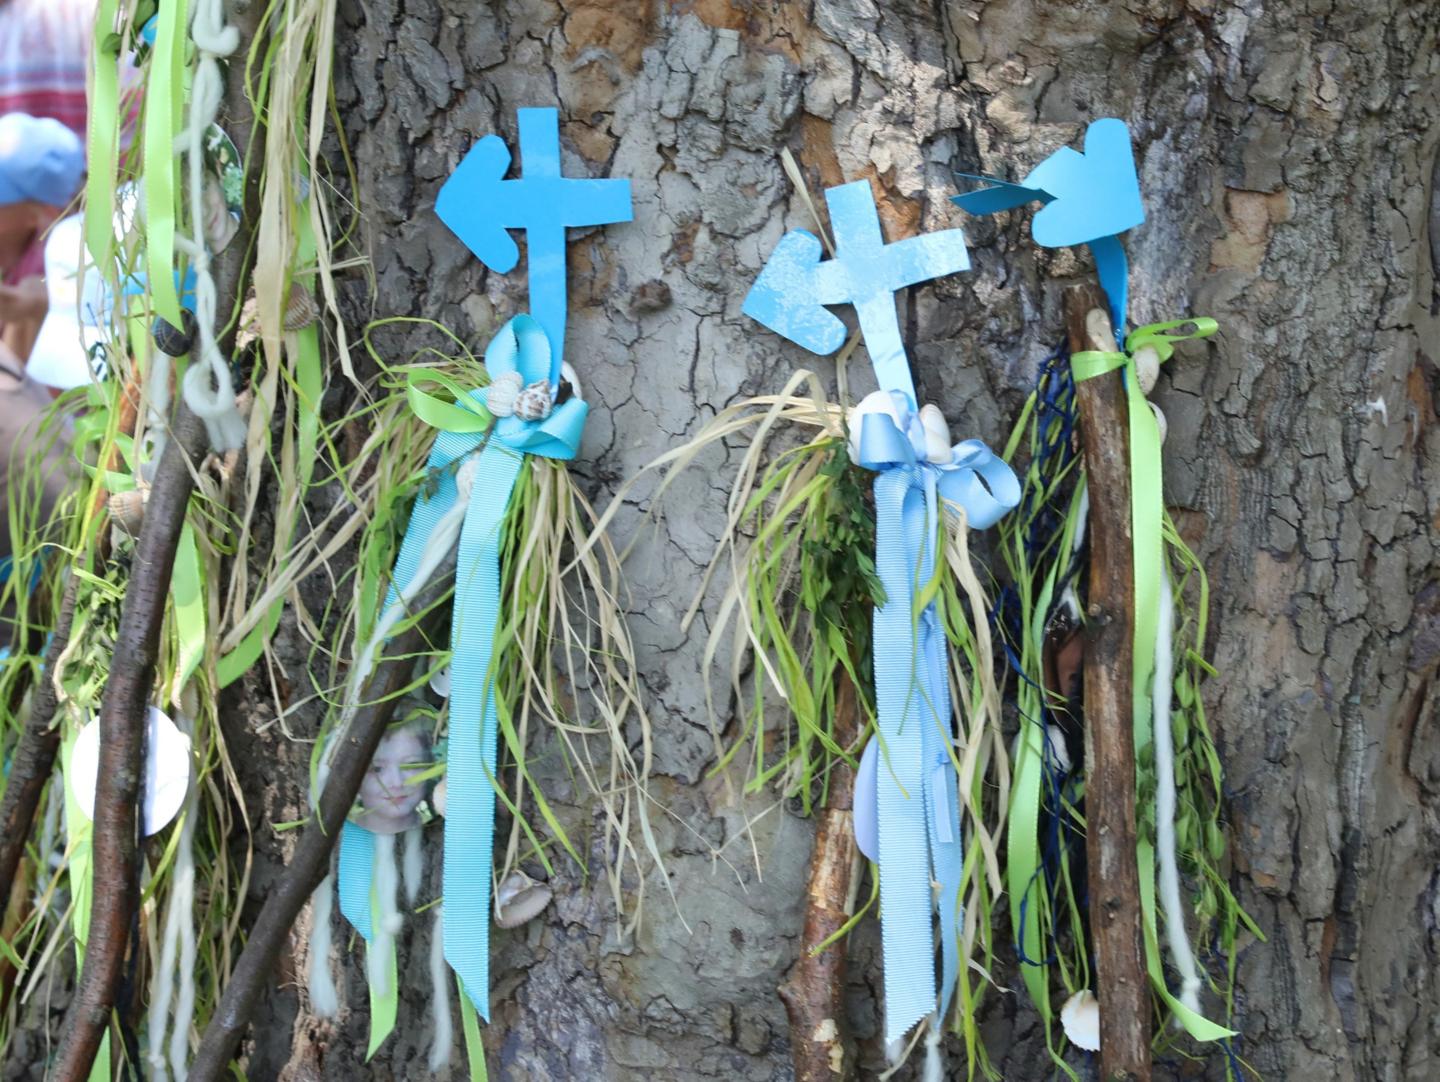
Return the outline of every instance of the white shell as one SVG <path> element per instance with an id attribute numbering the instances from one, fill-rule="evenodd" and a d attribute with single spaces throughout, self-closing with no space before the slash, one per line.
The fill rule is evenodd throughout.
<path id="1" fill-rule="evenodd" d="M 447 699 L 451 696 L 452 677 L 451 666 L 447 665 L 432 675 L 428 685 L 438 696 Z"/>
<path id="2" fill-rule="evenodd" d="M 920 409 L 919 418 L 924 431 L 926 459 L 932 464 L 950 464 L 953 455 L 949 428 L 943 414 L 936 405 L 927 403 Z"/>
<path id="3" fill-rule="evenodd" d="M 217 253 L 225 249 L 239 230 L 239 222 L 231 213 L 225 199 L 222 187 L 216 179 L 207 177 L 203 185 L 202 194 L 204 220 L 203 225 L 205 241 L 211 253 Z"/>
<path id="4" fill-rule="evenodd" d="M 1134 355 L 1134 362 L 1138 380 L 1142 392 L 1148 396 L 1153 390 L 1157 382 L 1160 365 L 1159 352 L 1152 346 L 1147 345 L 1141 347 Z"/>
<path id="5" fill-rule="evenodd" d="M 514 404 L 522 390 L 523 380 L 519 373 L 509 372 L 496 377 L 492 382 L 486 392 L 486 406 L 490 413 L 496 417 L 510 417 L 515 411 Z"/>
<path id="6" fill-rule="evenodd" d="M 847 414 L 848 442 L 849 456 L 852 462 L 859 464 L 859 446 L 864 416 L 868 414 L 883 414 L 891 417 L 897 427 L 904 431 L 904 419 L 900 416 L 891 393 L 882 389 L 868 395 L 856 406 L 851 408 Z"/>
<path id="7" fill-rule="evenodd" d="M 1150 401 L 1149 405 L 1154 415 L 1159 431 L 1159 439 L 1163 446 L 1168 434 L 1168 422 L 1163 412 L 1158 405 Z"/>
<path id="8" fill-rule="evenodd" d="M 562 363 L 561 373 L 562 379 L 569 383 L 572 389 L 573 397 L 583 401 L 584 397 L 581 384 L 575 371 L 569 362 Z"/>
<path id="9" fill-rule="evenodd" d="M 505 878 L 497 889 L 494 903 L 496 924 L 503 928 L 515 928 L 531 920 L 546 908 L 554 896 L 547 884 L 533 880 L 525 873 L 517 869 Z"/>
<path id="10" fill-rule="evenodd" d="M 1048 744 L 1057 769 L 1061 774 L 1068 774 L 1073 766 L 1063 732 L 1058 726 L 1049 723 L 1046 727 L 1046 735 Z"/>
<path id="11" fill-rule="evenodd" d="M 431 794 L 429 803 L 436 814 L 443 817 L 445 813 L 446 799 L 446 780 L 443 776 L 437 783 Z"/>
<path id="12" fill-rule="evenodd" d="M 554 400 L 549 380 L 538 380 L 525 387 L 514 400 L 514 415 L 528 421 L 536 421 L 548 417 L 553 409 Z"/>
<path id="13" fill-rule="evenodd" d="M 1081 1049 L 1094 1052 L 1100 1049 L 1100 1025 L 1098 1000 L 1090 990 L 1082 989 L 1068 999 L 1061 1010 L 1061 1021 L 1067 1039 Z"/>

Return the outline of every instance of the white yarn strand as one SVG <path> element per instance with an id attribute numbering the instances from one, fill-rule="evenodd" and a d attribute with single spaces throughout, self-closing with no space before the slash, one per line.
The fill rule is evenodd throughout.
<path id="1" fill-rule="evenodd" d="M 435 910 L 429 959 L 429 971 L 432 984 L 431 1011 L 434 1022 L 434 1033 L 428 1057 L 428 1067 L 433 1072 L 437 1072 L 448 1064 L 451 1056 L 453 1041 L 453 1028 L 449 995 L 450 980 L 447 965 L 444 958 L 442 907 L 438 905 Z"/>
<path id="2" fill-rule="evenodd" d="M 376 997 L 389 994 L 389 963 L 402 922 L 397 905 L 399 879 L 395 853 L 395 836 L 391 834 L 375 834 L 374 841 L 373 889 L 378 909 L 378 919 L 373 930 L 374 938 L 367 946 L 367 976 Z"/>
<path id="3" fill-rule="evenodd" d="M 312 1010 L 319 1017 L 333 1018 L 338 1012 L 338 993 L 330 966 L 330 925 L 333 906 L 334 876 L 327 873 L 312 895 L 312 921 L 309 939 L 308 977 L 307 984 Z"/>
<path id="4" fill-rule="evenodd" d="M 162 946 L 147 1017 L 147 1056 L 153 1079 L 165 1082 L 172 1076 L 181 1080 L 187 1074 L 188 1039 L 195 1001 L 194 959 L 195 943 L 193 912 L 195 869 L 193 854 L 193 839 L 198 811 L 194 784 L 185 798 L 175 858 L 171 892 L 168 900 L 162 934 Z M 175 716 L 181 730 L 188 736 L 192 734 L 193 727 L 188 718 L 178 711 Z M 165 1036 L 173 1025 L 168 1050 L 168 1069 Z M 177 975 L 179 983 L 178 1000 L 175 993 Z"/>
<path id="5" fill-rule="evenodd" d="M 423 835 L 421 827 L 417 826 L 404 831 L 404 846 L 402 871 L 407 904 L 413 907 L 417 900 L 420 888 L 423 868 Z"/>
<path id="6" fill-rule="evenodd" d="M 1172 959 L 1183 981 L 1179 999 L 1187 1008 L 1198 1012 L 1201 983 L 1186 929 L 1180 891 L 1176 849 L 1175 816 L 1177 804 L 1171 712 L 1171 698 L 1173 691 L 1173 638 L 1174 605 L 1168 570 L 1162 567 L 1159 585 L 1159 616 L 1155 648 L 1152 693 L 1153 730 L 1157 778 L 1156 808 L 1160 898 L 1165 918 L 1165 932 Z"/>
<path id="7" fill-rule="evenodd" d="M 922 1082 L 945 1082 L 945 1063 L 942 1045 L 943 1029 L 939 1018 L 933 1014 L 928 1021 L 928 1031 L 925 1042 L 926 1053 L 922 1074 Z"/>
<path id="8" fill-rule="evenodd" d="M 205 132 L 218 114 L 224 87 L 219 61 L 239 46 L 239 30 L 224 24 L 223 0 L 195 0 L 190 32 L 197 50 L 197 64 L 192 83 L 188 125 L 184 135 L 188 160 L 188 192 L 191 225 L 194 232 L 192 266 L 196 278 L 194 287 L 198 353 L 184 377 L 184 399 L 191 410 L 204 421 L 212 447 L 219 453 L 237 449 L 245 443 L 246 425 L 236 405 L 229 368 L 217 345 L 215 329 L 217 303 L 216 288 L 210 269 L 210 253 L 204 235 L 204 184 L 203 143 Z"/>
<path id="9" fill-rule="evenodd" d="M 193 803 L 193 794 L 182 828 L 175 868 L 176 878 L 174 904 L 183 915 L 179 925 L 179 993 L 176 1004 L 169 1044 L 169 1059 L 173 1076 L 178 1080 L 188 1076 L 189 1035 L 196 1002 L 196 937 L 194 921 L 195 866 L 193 856 L 193 837 L 199 808 Z"/>
<path id="10" fill-rule="evenodd" d="M 307 986 L 313 1012 L 318 1016 L 332 1018 L 339 1012 L 338 993 L 330 966 L 330 930 L 334 892 L 334 874 L 327 869 L 327 873 L 311 896 L 312 910 L 312 921 L 308 943 L 308 963 Z M 317 771 L 316 786 L 311 802 L 318 807 L 319 797 L 327 784 L 330 770 L 328 757 L 322 755 Z"/>

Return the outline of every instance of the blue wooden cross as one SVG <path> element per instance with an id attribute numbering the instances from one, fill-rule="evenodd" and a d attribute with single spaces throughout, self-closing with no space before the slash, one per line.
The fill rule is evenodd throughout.
<path id="1" fill-rule="evenodd" d="M 749 292 L 742 311 L 764 325 L 815 353 L 828 354 L 840 348 L 846 337 L 845 325 L 824 305 L 853 304 L 880 388 L 905 391 L 915 401 L 913 382 L 901 335 L 893 293 L 904 287 L 970 268 L 962 230 L 954 228 L 885 244 L 870 184 L 862 180 L 828 189 L 825 195 L 835 236 L 836 257 L 821 263 L 821 241 L 804 229 L 785 233 Z"/>
<path id="2" fill-rule="evenodd" d="M 484 264 L 500 274 L 514 269 L 520 252 L 506 229 L 524 229 L 527 238 L 530 313 L 545 330 L 552 346 L 552 383 L 557 379 L 563 354 L 567 307 L 565 229 L 629 221 L 632 217 L 630 182 L 626 179 L 571 179 L 561 175 L 557 109 L 551 108 L 523 108 L 518 111 L 520 155 L 524 172 L 522 178 L 503 179 L 511 164 L 511 153 L 500 136 L 489 134 L 472 147 L 437 194 L 436 214 Z"/>

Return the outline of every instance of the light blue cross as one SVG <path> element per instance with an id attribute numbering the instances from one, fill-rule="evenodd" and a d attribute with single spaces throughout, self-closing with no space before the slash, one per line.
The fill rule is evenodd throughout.
<path id="1" fill-rule="evenodd" d="M 845 342 L 845 325 L 824 305 L 853 304 L 879 386 L 904 392 L 915 402 L 913 381 L 901 336 L 894 295 L 901 288 L 970 268 L 967 249 L 960 228 L 938 231 L 886 244 L 869 182 L 861 180 L 829 189 L 825 193 L 836 244 L 835 258 L 821 262 L 821 241 L 805 230 L 793 230 L 782 237 L 747 296 L 742 311 L 774 331 L 821 355 L 835 352 Z"/>
<path id="2" fill-rule="evenodd" d="M 524 229 L 527 238 L 530 314 L 545 330 L 552 346 L 552 383 L 557 379 L 563 354 L 567 309 L 565 229 L 630 221 L 633 215 L 629 179 L 571 179 L 561 175 L 557 109 L 551 108 L 518 109 L 519 141 L 523 177 L 503 179 L 511 164 L 511 153 L 500 136 L 489 134 L 472 147 L 437 194 L 436 214 L 486 266 L 503 275 L 515 267 L 520 252 L 506 229 Z"/>

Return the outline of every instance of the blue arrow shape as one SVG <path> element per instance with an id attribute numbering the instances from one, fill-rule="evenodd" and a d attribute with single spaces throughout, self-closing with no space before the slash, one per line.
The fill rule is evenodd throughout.
<path id="1" fill-rule="evenodd" d="M 518 109 L 519 143 L 523 176 L 504 180 L 513 159 L 502 138 L 489 134 L 473 146 L 441 188 L 436 201 L 436 214 L 484 264 L 500 274 L 509 273 L 518 261 L 518 248 L 507 229 L 523 229 L 527 237 L 530 313 L 545 330 L 552 346 L 552 383 L 557 379 L 562 361 L 567 311 L 565 229 L 629 221 L 632 217 L 630 180 L 567 178 L 561 174 L 557 109 L 551 108 Z"/>
<path id="2" fill-rule="evenodd" d="M 803 229 L 786 233 L 774 250 L 746 298 L 742 311 L 767 327 L 817 354 L 831 354 L 845 342 L 844 324 L 823 306 L 845 304 L 854 306 L 880 388 L 902 390 L 915 402 L 914 386 L 899 327 L 894 293 L 902 288 L 970 268 L 962 230 L 950 229 L 885 243 L 869 181 L 857 181 L 825 191 L 836 245 L 835 258 L 822 262 L 820 242 Z"/>

